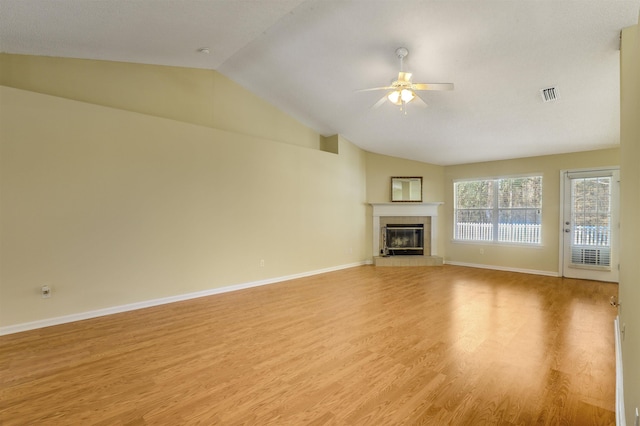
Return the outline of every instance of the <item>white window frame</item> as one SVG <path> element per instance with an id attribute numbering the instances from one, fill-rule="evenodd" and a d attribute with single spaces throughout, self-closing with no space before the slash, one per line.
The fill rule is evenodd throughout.
<path id="1" fill-rule="evenodd" d="M 539 210 L 540 220 L 537 231 L 538 238 L 538 242 L 502 241 L 499 240 L 499 211 L 505 209 L 498 206 L 499 184 L 501 180 L 506 180 L 522 178 L 530 178 L 535 177 L 540 178 L 541 191 L 544 191 L 544 180 L 543 173 L 534 173 L 530 174 L 502 176 L 458 179 L 453 181 L 453 226 L 452 233 L 453 237 L 452 241 L 458 243 L 482 244 L 514 245 L 541 248 L 543 244 L 542 237 L 542 223 L 543 201 L 543 194 L 541 193 L 540 201 L 541 205 L 535 210 Z M 480 208 L 476 210 L 492 210 L 492 216 L 491 231 L 492 235 L 492 239 L 480 239 L 458 238 L 457 227 L 458 206 L 456 184 L 462 182 L 477 182 L 480 181 L 493 181 L 493 205 L 485 209 Z"/>

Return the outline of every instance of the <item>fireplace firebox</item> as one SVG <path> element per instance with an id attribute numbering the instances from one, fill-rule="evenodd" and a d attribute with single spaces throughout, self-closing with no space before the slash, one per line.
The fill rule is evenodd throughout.
<path id="1" fill-rule="evenodd" d="M 424 255 L 424 224 L 387 224 L 383 229 L 383 256 L 412 255 Z"/>

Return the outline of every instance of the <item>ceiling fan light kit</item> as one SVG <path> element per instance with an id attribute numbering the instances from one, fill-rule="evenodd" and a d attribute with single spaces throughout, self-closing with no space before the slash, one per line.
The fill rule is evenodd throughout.
<path id="1" fill-rule="evenodd" d="M 406 89 L 398 90 L 393 91 L 387 95 L 387 99 L 392 103 L 396 105 L 401 106 L 412 101 L 415 97 L 415 93 L 410 90 Z"/>
<path id="2" fill-rule="evenodd" d="M 399 47 L 395 52 L 400 61 L 400 71 L 396 80 L 392 82 L 390 86 L 379 87 L 375 88 L 360 90 L 363 91 L 368 91 L 383 90 L 387 91 L 384 97 L 374 105 L 374 108 L 379 106 L 386 100 L 399 107 L 406 115 L 406 104 L 416 100 L 426 106 L 426 104 L 415 91 L 432 90 L 453 90 L 454 87 L 452 83 L 412 83 L 411 78 L 413 73 L 404 72 L 403 67 L 404 58 L 409 54 L 408 49 L 404 47 Z"/>

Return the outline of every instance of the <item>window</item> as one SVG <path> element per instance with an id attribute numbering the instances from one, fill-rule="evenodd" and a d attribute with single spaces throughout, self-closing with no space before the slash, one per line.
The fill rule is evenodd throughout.
<path id="1" fill-rule="evenodd" d="M 541 244 L 542 176 L 525 176 L 520 177 L 454 182 L 454 239 L 463 241 L 496 242 L 510 243 Z"/>

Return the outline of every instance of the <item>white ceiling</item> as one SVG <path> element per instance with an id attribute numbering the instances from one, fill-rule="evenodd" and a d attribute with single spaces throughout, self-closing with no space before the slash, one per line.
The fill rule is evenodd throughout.
<path id="1" fill-rule="evenodd" d="M 619 142 L 619 30 L 637 23 L 640 0 L 475 0 L 469 1 L 407 0 L 0 0 L 0 51 L 11 53 L 97 59 L 215 69 L 327 137 L 339 133 L 365 150 L 435 164 L 446 165 L 615 147 Z M 409 104 L 406 116 L 388 102 L 375 110 L 370 108 L 384 93 L 355 90 L 390 84 L 400 70 L 395 48 L 402 46 L 409 48 L 404 70 L 413 72 L 413 82 L 454 82 L 454 92 L 422 92 L 429 108 Z M 559 88 L 560 100 L 544 104 L 539 90 L 551 86 Z M 210 54 L 197 53 L 200 47 L 209 47 Z"/>

